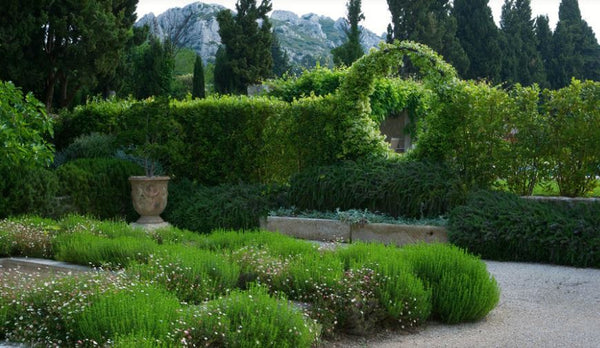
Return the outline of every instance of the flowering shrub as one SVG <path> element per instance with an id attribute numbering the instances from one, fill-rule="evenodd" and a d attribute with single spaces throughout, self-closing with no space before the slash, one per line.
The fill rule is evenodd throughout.
<path id="1" fill-rule="evenodd" d="M 45 258 L 51 258 L 54 256 L 53 249 L 53 241 L 57 233 L 59 228 L 55 222 L 51 220 L 30 217 L 26 218 L 0 220 L 0 256 L 21 256 Z"/>

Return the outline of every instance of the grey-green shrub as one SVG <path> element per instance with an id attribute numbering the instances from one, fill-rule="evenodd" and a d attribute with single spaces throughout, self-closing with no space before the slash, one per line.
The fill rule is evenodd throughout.
<path id="1" fill-rule="evenodd" d="M 63 150 L 55 154 L 54 166 L 57 167 L 71 160 L 82 158 L 109 158 L 114 156 L 118 149 L 115 135 L 94 132 L 94 133 L 79 136 L 69 145 Z"/>

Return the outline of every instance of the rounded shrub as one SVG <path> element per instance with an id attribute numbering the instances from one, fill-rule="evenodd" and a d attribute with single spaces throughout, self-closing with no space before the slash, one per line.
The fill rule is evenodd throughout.
<path id="1" fill-rule="evenodd" d="M 80 158 L 109 158 L 114 156 L 118 149 L 116 136 L 112 135 L 94 132 L 86 135 L 82 135 L 78 137 L 62 151 L 56 153 L 54 161 L 54 166 L 59 166 L 69 161 Z"/>
<path id="2" fill-rule="evenodd" d="M 247 291 L 233 291 L 230 295 L 207 303 L 205 308 L 194 311 L 190 311 L 184 320 L 188 325 L 188 329 L 184 331 L 183 341 L 190 346 L 255 347 L 311 347 L 317 340 L 319 333 L 318 326 L 305 316 L 300 309 L 282 297 L 271 297 L 265 288 L 254 286 Z"/>
<path id="3" fill-rule="evenodd" d="M 436 244 L 420 244 L 403 247 L 403 251 L 415 274 L 432 290 L 432 317 L 451 324 L 462 322 L 475 321 L 484 317 L 497 305 L 500 295 L 500 290 L 494 278 L 488 273 L 485 263 L 455 246 Z"/>

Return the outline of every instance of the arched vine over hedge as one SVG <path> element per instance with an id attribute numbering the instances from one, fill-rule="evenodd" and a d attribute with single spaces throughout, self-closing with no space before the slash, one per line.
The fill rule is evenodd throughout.
<path id="1" fill-rule="evenodd" d="M 378 50 L 373 50 L 354 63 L 349 70 L 336 94 L 338 101 L 336 111 L 345 114 L 343 118 L 345 133 L 339 157 L 345 159 L 354 159 L 364 157 L 380 157 L 387 153 L 387 147 L 376 124 L 372 119 L 369 97 L 374 91 L 376 78 L 389 76 L 394 68 L 402 67 L 405 58 L 409 58 L 413 66 L 419 69 L 424 86 L 432 88 L 444 85 L 448 82 L 457 79 L 456 70 L 434 51 L 425 45 L 409 41 L 403 41 L 392 44 L 381 43 Z"/>

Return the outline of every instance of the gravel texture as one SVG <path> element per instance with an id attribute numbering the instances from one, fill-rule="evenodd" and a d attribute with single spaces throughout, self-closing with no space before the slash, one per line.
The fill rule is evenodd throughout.
<path id="1" fill-rule="evenodd" d="M 600 269 L 583 269 L 548 265 L 486 261 L 489 271 L 497 280 L 502 292 L 498 306 L 482 321 L 457 325 L 445 325 L 438 323 L 430 323 L 416 333 L 410 334 L 384 333 L 369 339 L 346 337 L 339 341 L 325 343 L 323 347 L 374 347 L 378 348 L 407 347 L 581 347 L 600 347 Z"/>

